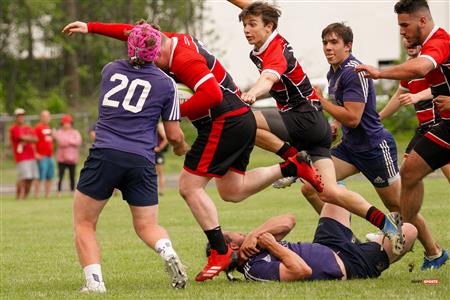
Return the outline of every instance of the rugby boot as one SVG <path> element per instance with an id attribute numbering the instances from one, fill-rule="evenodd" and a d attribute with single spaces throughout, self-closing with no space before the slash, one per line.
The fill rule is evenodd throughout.
<path id="1" fill-rule="evenodd" d="M 313 166 L 310 156 L 304 151 L 300 151 L 294 156 L 287 159 L 296 166 L 297 170 L 297 175 L 302 181 L 302 179 L 310 183 L 318 192 L 322 192 L 324 187 L 321 181 L 321 176 L 318 172 Z"/>
<path id="2" fill-rule="evenodd" d="M 448 259 L 449 258 L 447 249 L 442 249 L 440 255 L 437 255 L 437 257 L 430 257 L 424 256 L 423 264 L 421 268 L 422 271 L 432 269 L 437 269 L 444 265 Z"/>
<path id="3" fill-rule="evenodd" d="M 212 278 L 218 275 L 222 271 L 228 268 L 232 261 L 232 250 L 227 244 L 228 251 L 224 254 L 218 254 L 217 250 L 211 249 L 210 255 L 208 257 L 208 262 L 202 271 L 198 273 L 195 279 L 197 281 L 204 281 Z"/>

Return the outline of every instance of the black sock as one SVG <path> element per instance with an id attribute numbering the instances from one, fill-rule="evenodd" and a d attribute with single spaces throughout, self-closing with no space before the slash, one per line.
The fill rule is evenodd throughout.
<path id="1" fill-rule="evenodd" d="M 297 176 L 297 166 L 293 163 L 289 161 L 285 161 L 287 162 L 280 163 L 280 167 L 283 177 Z"/>
<path id="2" fill-rule="evenodd" d="M 367 220 L 380 229 L 383 229 L 385 221 L 385 214 L 373 206 L 371 206 L 368 211 L 366 215 L 366 220 Z"/>
<path id="3" fill-rule="evenodd" d="M 228 248 L 225 240 L 222 233 L 221 228 L 219 225 L 218 227 L 214 228 L 213 229 L 204 231 L 210 244 L 212 249 L 214 249 L 220 254 L 226 254 L 228 250 Z"/>
<path id="4" fill-rule="evenodd" d="M 288 158 L 293 156 L 297 154 L 298 152 L 298 150 L 294 147 L 288 144 L 289 143 L 284 143 L 282 147 L 275 153 L 286 161 Z"/>

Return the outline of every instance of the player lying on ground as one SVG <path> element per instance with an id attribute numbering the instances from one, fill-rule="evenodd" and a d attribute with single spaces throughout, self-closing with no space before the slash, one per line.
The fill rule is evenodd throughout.
<path id="1" fill-rule="evenodd" d="M 213 250 L 206 266 L 196 277 L 196 281 L 204 281 L 217 275 L 231 263 L 231 250 L 225 242 L 219 223 L 218 214 L 214 203 L 204 189 L 211 179 L 215 178 L 217 190 L 224 201 L 239 202 L 258 192 L 284 176 L 298 176 L 309 182 L 320 192 L 323 188 L 320 177 L 312 166 L 309 157 L 303 153 L 294 154 L 284 163 L 246 171 L 256 134 L 256 122 L 252 111 L 240 98 L 240 92 L 233 80 L 215 56 L 210 53 L 200 41 L 190 35 L 162 32 L 161 53 L 155 60 L 155 64 L 176 80 L 185 84 L 195 92 L 191 98 L 180 105 L 181 115 L 189 118 L 197 129 L 198 135 L 184 161 L 184 168 L 181 172 L 179 182 L 180 193 L 190 208 L 195 218 L 205 233 Z M 96 33 L 123 40 L 127 39 L 124 33 L 135 26 L 127 24 L 114 24 L 74 22 L 64 27 L 64 33 Z"/>
<path id="2" fill-rule="evenodd" d="M 380 237 L 375 242 L 359 243 L 352 242 L 353 234 L 350 227 L 350 213 L 341 207 L 330 204 L 325 204 L 322 210 L 313 241 L 312 243 L 296 242 L 287 242 L 282 239 L 295 227 L 295 217 L 290 214 L 272 218 L 246 235 L 236 232 L 224 231 L 224 235 L 238 258 L 236 265 L 238 271 L 244 274 L 245 279 L 259 281 L 281 281 L 350 279 L 361 278 L 372 278 L 377 277 L 393 263 L 399 260 L 405 253 L 411 249 L 417 236 L 417 229 L 409 223 L 404 223 L 402 230 L 405 236 L 405 246 L 399 256 L 392 253 L 390 240 Z"/>

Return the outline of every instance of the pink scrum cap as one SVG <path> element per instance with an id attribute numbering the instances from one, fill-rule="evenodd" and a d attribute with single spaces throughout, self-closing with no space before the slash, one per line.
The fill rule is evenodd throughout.
<path id="1" fill-rule="evenodd" d="M 136 25 L 131 31 L 128 37 L 128 56 L 131 58 L 138 58 L 144 61 L 154 61 L 157 57 L 160 51 L 161 43 L 161 32 L 148 24 L 145 23 L 140 25 Z M 146 42 L 149 38 L 155 40 L 155 45 L 148 47 L 146 44 Z"/>

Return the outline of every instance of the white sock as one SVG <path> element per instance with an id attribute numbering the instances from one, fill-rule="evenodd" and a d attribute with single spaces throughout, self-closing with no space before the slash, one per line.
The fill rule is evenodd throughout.
<path id="1" fill-rule="evenodd" d="M 165 238 L 158 240 L 155 245 L 155 249 L 158 254 L 164 259 L 176 255 L 176 253 L 172 246 L 172 244 L 170 240 L 166 238 Z"/>
<path id="2" fill-rule="evenodd" d="M 103 282 L 103 279 L 101 269 L 101 265 L 99 264 L 90 264 L 83 268 L 84 273 L 85 275 L 86 281 L 92 281 Z"/>

